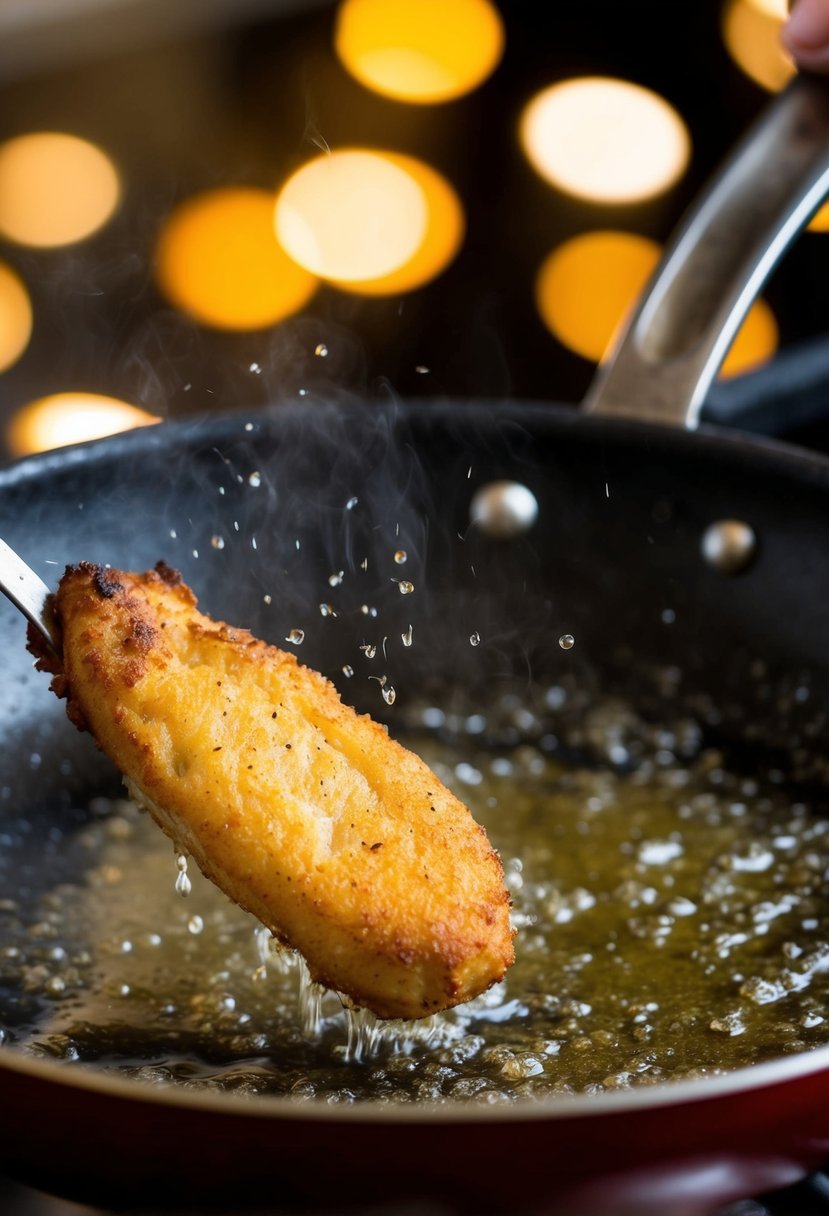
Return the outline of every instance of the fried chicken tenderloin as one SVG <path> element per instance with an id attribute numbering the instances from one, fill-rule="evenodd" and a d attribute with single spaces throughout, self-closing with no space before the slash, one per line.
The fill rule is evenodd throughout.
<path id="1" fill-rule="evenodd" d="M 384 1018 L 418 1018 L 473 998 L 501 978 L 514 959 L 508 900 L 500 860 L 466 807 L 445 788 L 420 759 L 390 738 L 385 728 L 343 704 L 332 684 L 285 652 L 198 611 L 195 595 L 163 562 L 152 571 L 134 574 L 84 563 L 68 567 L 53 601 L 64 641 L 60 660 L 30 633 L 30 644 L 75 725 L 88 731 L 123 773 L 129 789 L 173 840 L 232 899 L 306 959 L 312 978 Z"/>

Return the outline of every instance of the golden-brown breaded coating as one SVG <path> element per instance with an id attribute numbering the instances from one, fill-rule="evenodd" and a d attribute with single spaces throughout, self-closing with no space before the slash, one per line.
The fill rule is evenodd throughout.
<path id="1" fill-rule="evenodd" d="M 332 684 L 285 652 L 197 611 L 196 597 L 163 562 L 154 571 L 133 574 L 83 563 L 67 568 L 54 601 L 64 640 L 61 661 L 32 644 L 75 725 L 89 730 L 166 833 L 228 895 L 306 959 L 312 978 L 383 1017 L 417 1018 L 473 998 L 502 977 L 514 958 L 507 897 L 499 858 L 465 806 L 444 787 L 420 759 L 390 738 L 385 728 L 343 704 Z"/>

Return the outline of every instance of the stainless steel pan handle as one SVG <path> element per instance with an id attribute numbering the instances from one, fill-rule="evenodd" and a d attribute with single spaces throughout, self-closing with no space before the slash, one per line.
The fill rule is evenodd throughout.
<path id="1" fill-rule="evenodd" d="M 599 369 L 585 402 L 585 409 L 596 414 L 631 418 L 695 428 L 704 397 L 745 315 L 780 257 L 829 191 L 829 80 L 800 75 L 769 107 L 739 145 L 681 225 L 664 254 L 644 294 L 619 339 L 611 359 Z"/>

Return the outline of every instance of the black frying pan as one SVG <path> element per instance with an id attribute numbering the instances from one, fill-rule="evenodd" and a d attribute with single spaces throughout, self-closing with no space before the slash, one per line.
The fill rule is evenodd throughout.
<path id="1" fill-rule="evenodd" d="M 821 88 L 802 81 L 775 110 L 740 162 L 780 163 L 763 140 L 781 139 L 798 164 L 797 205 L 788 181 L 766 207 L 757 193 L 758 227 L 742 223 L 739 258 L 720 240 L 719 217 L 730 212 L 721 194 L 703 208 L 703 279 L 690 291 L 681 238 L 593 400 L 593 417 L 545 404 L 280 405 L 263 414 L 179 423 L 27 460 L 0 472 L 0 533 L 48 580 L 78 558 L 141 569 L 162 558 L 180 568 L 208 610 L 279 642 L 299 622 L 306 629 L 302 658 L 330 675 L 361 709 L 381 709 L 374 687 L 345 681 L 341 666 L 367 632 L 356 598 L 334 621 L 314 613 L 331 570 L 369 568 L 359 593 L 378 607 L 377 630 L 390 635 L 410 624 L 426 644 L 395 652 L 396 713 L 418 694 L 449 699 L 461 687 L 467 704 L 483 690 L 569 681 L 583 691 L 621 694 L 643 714 L 675 716 L 680 708 L 707 704 L 707 728 L 815 772 L 825 743 L 829 687 L 825 588 L 829 583 L 829 461 L 771 441 L 706 430 L 697 433 L 605 414 L 649 413 L 644 397 L 654 385 L 663 417 L 695 408 L 748 300 L 769 268 L 768 230 L 788 233 L 817 204 L 829 163 L 829 105 Z M 138 1084 L 81 1064 L 28 1058 L 11 1044 L 0 1053 L 0 1101 L 5 1112 L 0 1167 L 29 1182 L 87 1202 L 125 1208 L 257 1207 L 269 1211 L 363 1208 L 415 1200 L 472 1211 L 705 1211 L 729 1199 L 785 1185 L 829 1157 L 829 1047 L 716 1077 L 629 1091 L 502 1106 L 326 1106 Z M 7 891 L 23 902 L 39 889 L 45 856 L 52 882 L 72 865 L 77 806 L 118 785 L 110 766 L 70 725 L 30 663 L 20 616 L 1 603 L 0 809 Z M 504 479 L 526 485 L 538 501 L 538 522 L 508 542 L 469 522 L 474 492 Z M 750 525 L 755 543 L 718 563 L 705 560 L 700 539 L 713 523 L 735 519 Z M 406 575 L 419 589 L 403 603 L 385 568 L 390 546 L 409 552 Z M 696 327 L 699 299 L 715 330 Z M 668 667 L 682 672 L 668 687 L 656 675 Z M 578 639 L 570 652 L 557 641 L 566 630 Z M 808 702 L 789 695 L 806 680 Z M 668 326 L 653 324 L 653 299 Z M 484 641 L 469 647 L 471 622 Z"/>

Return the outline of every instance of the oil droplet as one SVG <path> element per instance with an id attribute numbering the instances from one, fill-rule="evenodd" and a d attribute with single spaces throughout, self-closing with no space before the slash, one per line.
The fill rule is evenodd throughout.
<path id="1" fill-rule="evenodd" d="M 188 922 L 188 931 L 193 935 L 198 935 L 204 930 L 204 922 L 202 917 L 198 915 L 193 915 Z"/>
<path id="2" fill-rule="evenodd" d="M 386 704 L 393 705 L 396 699 L 396 690 L 390 685 L 381 688 L 381 694 Z"/>
<path id="3" fill-rule="evenodd" d="M 178 872 L 175 883 L 175 889 L 176 893 L 185 898 L 191 893 L 192 888 L 192 884 L 187 871 L 187 858 L 182 854 L 178 854 L 176 858 L 176 863 Z"/>
<path id="4" fill-rule="evenodd" d="M 303 630 L 298 628 L 291 629 L 285 640 L 294 645 L 300 645 L 304 640 L 305 634 Z"/>
<path id="5" fill-rule="evenodd" d="M 399 591 L 401 595 L 406 595 L 411 594 L 414 590 L 414 584 L 407 580 L 401 580 L 398 584 Z"/>
<path id="6" fill-rule="evenodd" d="M 394 560 L 396 564 L 400 565 L 404 564 L 407 560 L 407 552 L 402 549 L 398 549 L 394 554 Z"/>
<path id="7" fill-rule="evenodd" d="M 256 488 L 260 486 L 262 481 L 262 474 L 258 471 L 252 471 L 248 476 L 248 483 L 251 487 Z"/>
<path id="8" fill-rule="evenodd" d="M 342 583 L 344 576 L 344 570 L 339 571 L 331 574 L 328 579 L 329 586 L 334 587 L 338 586 Z"/>
<path id="9" fill-rule="evenodd" d="M 314 352 L 315 356 L 322 358 L 327 357 L 328 353 L 329 353 L 327 345 L 323 343 L 319 343 L 316 347 Z"/>
<path id="10" fill-rule="evenodd" d="M 181 895 L 182 899 L 187 899 L 193 888 L 190 878 L 187 873 L 186 869 L 182 869 L 181 873 L 176 877 L 175 884 L 175 891 L 176 895 Z"/>
<path id="11" fill-rule="evenodd" d="M 261 374 L 261 366 L 256 362 L 252 362 L 249 366 L 249 371 L 254 374 Z M 251 424 L 247 424 L 246 429 L 251 426 Z"/>
<path id="12" fill-rule="evenodd" d="M 401 634 L 401 640 L 405 648 L 411 647 L 413 640 L 413 632 L 411 624 L 410 624 L 406 632 Z"/>
<path id="13" fill-rule="evenodd" d="M 346 510 L 352 510 L 355 508 L 359 501 L 358 497 L 354 496 L 349 498 L 345 505 Z"/>
<path id="14" fill-rule="evenodd" d="M 352 678 L 354 674 L 354 669 L 349 664 L 345 664 L 342 668 L 343 674 L 348 678 Z"/>
<path id="15" fill-rule="evenodd" d="M 560 636 L 559 641 L 560 647 L 564 650 L 569 650 L 575 645 L 575 637 L 571 634 L 567 633 Z"/>
<path id="16" fill-rule="evenodd" d="M 369 616 L 373 618 L 377 617 L 378 613 L 376 607 L 370 606 L 366 604 L 362 604 L 360 610 L 363 615 Z"/>
<path id="17" fill-rule="evenodd" d="M 321 603 L 319 606 L 321 616 L 326 617 L 336 617 L 337 615 L 336 611 L 331 603 Z"/>
<path id="18" fill-rule="evenodd" d="M 470 635 L 469 641 L 471 646 L 476 647 L 480 644 L 481 640 L 480 634 L 476 631 Z"/>
<path id="19" fill-rule="evenodd" d="M 211 538 L 211 546 L 216 550 L 222 550 L 225 546 L 225 542 L 223 538 L 219 535 L 213 535 Z"/>

